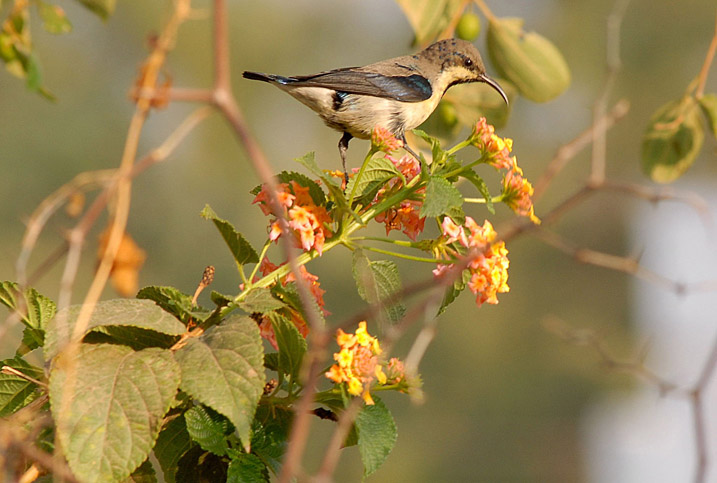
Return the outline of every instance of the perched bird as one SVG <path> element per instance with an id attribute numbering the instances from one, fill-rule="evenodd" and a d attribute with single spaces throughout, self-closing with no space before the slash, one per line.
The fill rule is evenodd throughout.
<path id="1" fill-rule="evenodd" d="M 456 84 L 475 82 L 484 82 L 496 90 L 508 104 L 508 98 L 498 83 L 487 76 L 480 54 L 473 44 L 459 39 L 449 39 L 436 42 L 416 54 L 393 58 L 361 67 L 340 68 L 312 75 L 286 77 L 277 75 L 246 71 L 242 75 L 248 79 L 264 81 L 272 84 L 283 90 L 316 112 L 329 127 L 343 133 L 339 146 L 343 169 L 346 174 L 346 151 L 351 138 L 369 139 L 375 126 L 384 127 L 403 142 L 405 149 L 418 159 L 417 155 L 409 148 L 405 140 L 405 132 L 422 124 L 435 109 L 447 89 Z"/>

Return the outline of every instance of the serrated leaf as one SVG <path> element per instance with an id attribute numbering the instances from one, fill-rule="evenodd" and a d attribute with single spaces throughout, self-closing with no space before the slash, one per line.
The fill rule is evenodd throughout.
<path id="1" fill-rule="evenodd" d="M 704 139 L 703 127 L 700 121 L 699 110 L 697 104 L 691 96 L 664 104 L 652 117 L 649 122 L 642 142 L 642 163 L 643 171 L 654 181 L 661 183 L 668 183 L 674 181 L 687 171 L 694 161 L 701 150 Z"/>
<path id="2" fill-rule="evenodd" d="M 445 151 L 441 147 L 440 142 L 438 139 L 419 129 L 415 129 L 411 131 L 419 137 L 428 143 L 431 147 L 432 155 L 432 159 L 433 163 L 442 163 L 445 161 L 446 155 Z"/>
<path id="3" fill-rule="evenodd" d="M 231 460 L 229 464 L 226 481 L 228 483 L 267 483 L 270 479 L 265 465 L 257 455 L 241 453 Z"/>
<path id="4" fill-rule="evenodd" d="M 173 336 L 181 335 L 186 331 L 186 327 L 174 317 L 163 310 L 150 300 L 116 299 L 97 303 L 84 330 L 83 336 L 96 327 L 105 326 L 130 326 L 142 328 Z M 49 361 L 59 353 L 65 346 L 69 342 L 83 305 L 74 305 L 58 312 L 54 318 L 47 324 L 44 351 L 45 360 Z"/>
<path id="5" fill-rule="evenodd" d="M 283 374 L 289 375 L 293 381 L 296 381 L 298 373 L 301 367 L 304 355 L 307 349 L 307 345 L 306 341 L 292 322 L 281 314 L 273 313 L 268 314 L 271 321 L 277 343 L 279 350 L 279 370 Z"/>
<path id="6" fill-rule="evenodd" d="M 181 415 L 177 415 L 164 425 L 158 437 L 153 451 L 162 469 L 165 481 L 169 483 L 174 483 L 179 459 L 192 447 L 192 442 L 186 427 L 185 419 Z"/>
<path id="7" fill-rule="evenodd" d="M 450 286 L 446 290 L 445 294 L 436 316 L 438 316 L 442 314 L 450 304 L 454 302 L 458 296 L 465 288 L 467 284 L 470 279 L 470 274 L 468 270 L 464 270 L 460 277 Z"/>
<path id="8" fill-rule="evenodd" d="M 291 181 L 294 181 L 303 187 L 307 188 L 314 204 L 318 206 L 325 206 L 327 201 L 325 194 L 321 188 L 316 182 L 305 175 L 297 172 L 283 171 L 276 176 L 279 183 L 285 183 L 290 184 Z"/>
<path id="9" fill-rule="evenodd" d="M 387 301 L 400 290 L 402 286 L 397 266 L 394 262 L 385 260 L 370 261 L 361 249 L 354 250 L 352 271 L 358 290 L 359 296 L 369 304 L 376 305 L 382 302 L 384 303 L 381 313 L 393 324 L 402 318 L 405 313 L 406 309 L 402 302 L 398 301 L 391 303 Z"/>
<path id="10" fill-rule="evenodd" d="M 28 327 L 35 329 L 44 330 L 47 324 L 54 316 L 56 312 L 56 305 L 52 300 L 36 291 L 34 288 L 28 288 L 23 291 L 21 291 L 17 283 L 5 281 L 0 283 L 0 302 L 11 310 L 20 312 L 22 322 Z"/>
<path id="11" fill-rule="evenodd" d="M 157 483 L 157 478 L 154 469 L 151 463 L 147 460 L 141 464 L 123 483 Z"/>
<path id="12" fill-rule="evenodd" d="M 115 8 L 116 0 L 78 0 L 81 4 L 104 20 L 107 20 L 109 16 L 113 13 Z"/>
<path id="13" fill-rule="evenodd" d="M 717 138 L 717 95 L 712 93 L 707 93 L 699 99 L 700 106 L 707 119 L 708 125 L 714 137 Z"/>
<path id="14" fill-rule="evenodd" d="M 23 330 L 23 337 L 20 345 L 16 351 L 16 355 L 22 356 L 42 346 L 44 342 L 44 332 L 38 329 L 34 329 L 26 326 Z"/>
<path id="15" fill-rule="evenodd" d="M 14 413 L 34 400 L 40 394 L 36 391 L 37 385 L 20 377 L 12 375 L 0 373 L 0 417 L 6 417 Z M 17 357 L 0 361 L 0 368 L 7 366 L 14 368 L 26 375 L 38 380 L 44 379 L 44 373 L 42 369 L 30 364 L 20 357 Z"/>
<path id="16" fill-rule="evenodd" d="M 81 344 L 72 363 L 64 358 L 65 354 L 58 355 L 50 375 L 50 401 L 58 437 L 70 467 L 79 480 L 86 482 L 120 481 L 126 478 L 147 458 L 159 433 L 161 419 L 172 403 L 179 383 L 179 368 L 169 351 L 152 348 L 136 352 L 124 346 L 104 344 L 95 345 Z M 72 368 L 74 376 L 68 380 L 68 368 Z"/>
<path id="17" fill-rule="evenodd" d="M 188 339 L 187 344 L 176 352 L 175 357 L 182 369 L 182 377 L 181 388 L 195 399 L 212 408 L 227 417 L 235 426 L 239 437 L 244 445 L 248 446 L 251 423 L 265 383 L 265 377 L 263 365 L 263 347 L 257 324 L 251 318 L 244 316 L 232 316 L 219 325 L 210 328 L 201 337 Z"/>
<path id="18" fill-rule="evenodd" d="M 426 187 L 425 196 L 425 200 L 421 208 L 419 215 L 422 217 L 436 217 L 447 213 L 452 209 L 463 206 L 463 196 L 454 185 L 445 179 L 439 176 L 434 176 L 429 179 Z"/>
<path id="19" fill-rule="evenodd" d="M 40 16 L 43 22 L 43 28 L 48 32 L 54 34 L 62 34 L 70 32 L 72 30 L 72 26 L 67 17 L 63 9 L 59 6 L 40 1 L 38 4 L 38 8 Z"/>
<path id="20" fill-rule="evenodd" d="M 226 435 L 229 428 L 229 422 L 225 417 L 215 412 L 210 413 L 211 409 L 207 409 L 201 406 L 194 406 L 185 412 L 184 416 L 186 423 L 186 429 L 192 439 L 200 445 L 203 449 L 219 456 L 223 456 L 227 454 L 228 447 Z"/>
<path id="21" fill-rule="evenodd" d="M 375 191 L 387 181 L 395 177 L 403 178 L 403 175 L 399 172 L 391 161 L 383 156 L 370 158 L 361 177 L 357 181 L 357 177 L 351 178 L 345 190 L 349 193 L 355 193 L 355 198 L 357 199 L 363 196 L 366 191 Z"/>
<path id="22" fill-rule="evenodd" d="M 284 303 L 273 296 L 270 288 L 266 287 L 258 287 L 249 291 L 249 292 L 242 301 L 237 304 L 241 309 L 249 313 L 256 313 L 254 312 L 266 313 L 271 311 L 280 309 L 286 306 Z"/>
<path id="23" fill-rule="evenodd" d="M 400 6 L 408 20 L 415 34 L 415 43 L 419 45 L 425 45 L 436 39 L 449 25 L 452 19 L 457 15 L 464 4 L 462 0 L 397 0 L 398 5 Z"/>
<path id="24" fill-rule="evenodd" d="M 212 221 L 215 225 L 231 252 L 236 262 L 240 266 L 249 263 L 258 263 L 259 259 L 258 254 L 248 241 L 239 233 L 235 229 L 231 223 L 218 217 L 212 208 L 207 204 L 200 214 L 204 218 Z"/>
<path id="25" fill-rule="evenodd" d="M 163 309 L 176 317 L 186 323 L 190 318 L 202 322 L 208 318 L 211 312 L 200 308 L 195 307 L 192 303 L 192 296 L 184 293 L 173 287 L 167 286 L 148 286 L 139 290 L 136 296 L 139 299 L 146 299 L 151 300 Z"/>
<path id="26" fill-rule="evenodd" d="M 364 477 L 368 476 L 377 470 L 383 463 L 393 448 L 397 438 L 397 430 L 395 422 L 389 410 L 379 398 L 374 397 L 375 405 L 365 405 L 356 418 L 355 425 L 358 435 L 358 445 L 364 467 Z"/>
<path id="27" fill-rule="evenodd" d="M 524 97 L 535 102 L 546 102 L 556 97 L 566 90 L 571 81 L 570 70 L 562 54 L 554 44 L 537 33 L 523 31 L 524 20 L 520 18 L 494 18 L 489 21 L 487 36 L 488 53 L 495 68 L 501 76 L 509 80 Z"/>
<path id="28" fill-rule="evenodd" d="M 275 284 L 270 290 L 285 303 L 300 313 L 304 319 L 307 319 L 307 308 L 304 306 L 300 296 L 295 282 L 290 282 L 285 285 Z M 317 302 L 315 297 L 312 296 L 308 298 L 311 305 L 310 309 L 320 324 L 325 325 L 325 319 L 322 311 Z"/>
<path id="29" fill-rule="evenodd" d="M 495 214 L 495 209 L 493 204 L 492 197 L 486 184 L 482 178 L 476 173 L 471 170 L 461 174 L 462 176 L 469 180 L 478 190 L 485 200 L 486 201 L 485 205 L 487 210 L 492 214 Z"/>
<path id="30" fill-rule="evenodd" d="M 258 455 L 271 471 L 278 473 L 281 467 L 281 462 L 287 446 L 288 432 L 293 415 L 291 411 L 277 406 L 273 406 L 262 411 L 262 407 L 258 409 L 254 424 L 251 446 L 252 454 Z"/>

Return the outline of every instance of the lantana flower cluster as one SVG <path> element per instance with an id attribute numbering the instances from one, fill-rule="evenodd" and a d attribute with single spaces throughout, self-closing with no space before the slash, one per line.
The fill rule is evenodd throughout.
<path id="1" fill-rule="evenodd" d="M 336 339 L 341 350 L 333 355 L 336 362 L 326 373 L 326 377 L 337 383 L 346 383 L 348 394 L 355 396 L 361 396 L 367 405 L 375 404 L 369 389 L 375 380 L 379 385 L 396 384 L 406 380 L 403 365 L 398 359 L 392 358 L 387 365 L 385 373 L 384 366 L 379 360 L 379 356 L 382 352 L 378 339 L 369 334 L 366 327 L 366 321 L 361 321 L 354 334 L 345 333 L 342 329 L 338 329 Z"/>
<path id="2" fill-rule="evenodd" d="M 309 192 L 309 188 L 303 186 L 292 179 L 289 183 L 282 183 L 278 185 L 278 191 L 276 195 L 281 206 L 286 208 L 289 227 L 293 232 L 297 246 L 307 252 L 314 248 L 321 256 L 325 240 L 332 234 L 328 227 L 332 220 L 324 206 L 316 206 Z M 261 190 L 256 196 L 252 203 L 257 204 L 265 215 L 271 214 L 271 208 L 269 202 L 270 193 L 267 185 L 263 185 Z M 281 226 L 278 220 L 274 219 L 271 224 L 269 238 L 275 242 L 282 234 Z"/>
<path id="3" fill-rule="evenodd" d="M 416 191 L 417 199 L 405 199 L 397 206 L 391 208 L 375 217 L 376 222 L 385 223 L 387 235 L 391 230 L 402 230 L 410 239 L 415 241 L 418 235 L 424 230 L 425 218 L 419 215 L 423 202 L 421 196 L 425 191 L 425 187 Z M 384 157 L 392 162 L 399 172 L 403 174 L 407 183 L 420 174 L 421 170 L 420 164 L 412 155 L 406 155 L 398 159 L 388 154 Z M 375 204 L 385 198 L 388 193 L 393 193 L 403 187 L 403 182 L 398 176 L 386 183 L 377 193 L 372 204 Z"/>
<path id="4" fill-rule="evenodd" d="M 519 215 L 529 217 L 534 224 L 540 224 L 540 219 L 535 215 L 532 200 L 533 188 L 530 182 L 524 178 L 522 169 L 518 166 L 516 156 L 510 156 L 513 143 L 512 139 L 499 137 L 495 134 L 493 126 L 487 123 L 486 119 L 483 117 L 474 125 L 472 133 L 469 139 L 472 144 L 489 157 L 487 163 L 499 170 L 506 170 L 502 182 L 502 201 Z"/>
<path id="5" fill-rule="evenodd" d="M 484 303 L 498 304 L 497 294 L 509 292 L 509 287 L 507 283 L 509 262 L 507 256 L 508 252 L 503 241 L 495 241 L 497 235 L 491 224 L 487 219 L 481 227 L 473 218 L 467 216 L 463 226 L 457 224 L 449 217 L 444 217 L 442 224 L 442 231 L 446 245 L 457 242 L 463 249 L 466 256 L 470 257 L 467 268 L 470 276 L 467 286 L 476 296 L 476 302 L 479 307 Z M 453 268 L 455 264 L 440 264 L 433 272 L 436 277 L 440 278 Z"/>
<path id="6" fill-rule="evenodd" d="M 399 205 L 384 212 L 375 217 L 376 222 L 385 223 L 387 235 L 392 230 L 401 230 L 410 238 L 415 241 L 418 235 L 424 230 L 425 218 L 419 215 L 423 202 L 421 198 L 426 188 L 422 188 L 416 191 L 416 199 L 403 200 Z M 372 150 L 386 152 L 385 158 L 392 162 L 408 183 L 421 173 L 420 162 L 411 155 L 407 154 L 397 160 L 391 153 L 403 146 L 403 142 L 395 138 L 393 134 L 384 128 L 376 127 L 372 132 Z M 390 193 L 395 193 L 403 187 L 404 182 L 400 177 L 395 177 L 387 182 L 377 193 L 372 203 L 374 205 L 385 198 Z"/>

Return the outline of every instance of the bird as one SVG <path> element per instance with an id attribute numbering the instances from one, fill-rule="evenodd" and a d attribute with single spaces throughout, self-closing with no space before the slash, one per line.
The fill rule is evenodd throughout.
<path id="1" fill-rule="evenodd" d="M 375 126 L 386 129 L 403 142 L 404 149 L 420 161 L 419 156 L 406 144 L 405 133 L 423 123 L 437 107 L 445 92 L 452 86 L 465 83 L 480 82 L 487 84 L 497 91 L 508 105 L 508 98 L 500 85 L 486 74 L 486 70 L 478 49 L 470 42 L 459 39 L 446 39 L 435 42 L 416 54 L 392 58 L 360 67 L 339 68 L 310 75 L 296 76 L 284 76 L 248 71 L 243 72 L 243 78 L 267 82 L 286 92 L 316 112 L 326 125 L 343 134 L 338 145 L 344 173 L 346 178 L 346 152 L 351 138 L 370 139 Z"/>

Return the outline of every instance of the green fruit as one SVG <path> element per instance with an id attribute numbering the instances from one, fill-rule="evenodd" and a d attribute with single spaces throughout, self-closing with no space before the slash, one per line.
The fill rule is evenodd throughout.
<path id="1" fill-rule="evenodd" d="M 458 120 L 455 107 L 451 104 L 447 102 L 441 102 L 439 105 L 439 109 L 440 119 L 444 122 L 447 127 L 451 128 L 457 124 Z"/>
<path id="2" fill-rule="evenodd" d="M 479 16 L 471 12 L 469 12 L 462 15 L 456 27 L 455 33 L 458 38 L 469 41 L 473 41 L 479 36 L 481 25 Z"/>

